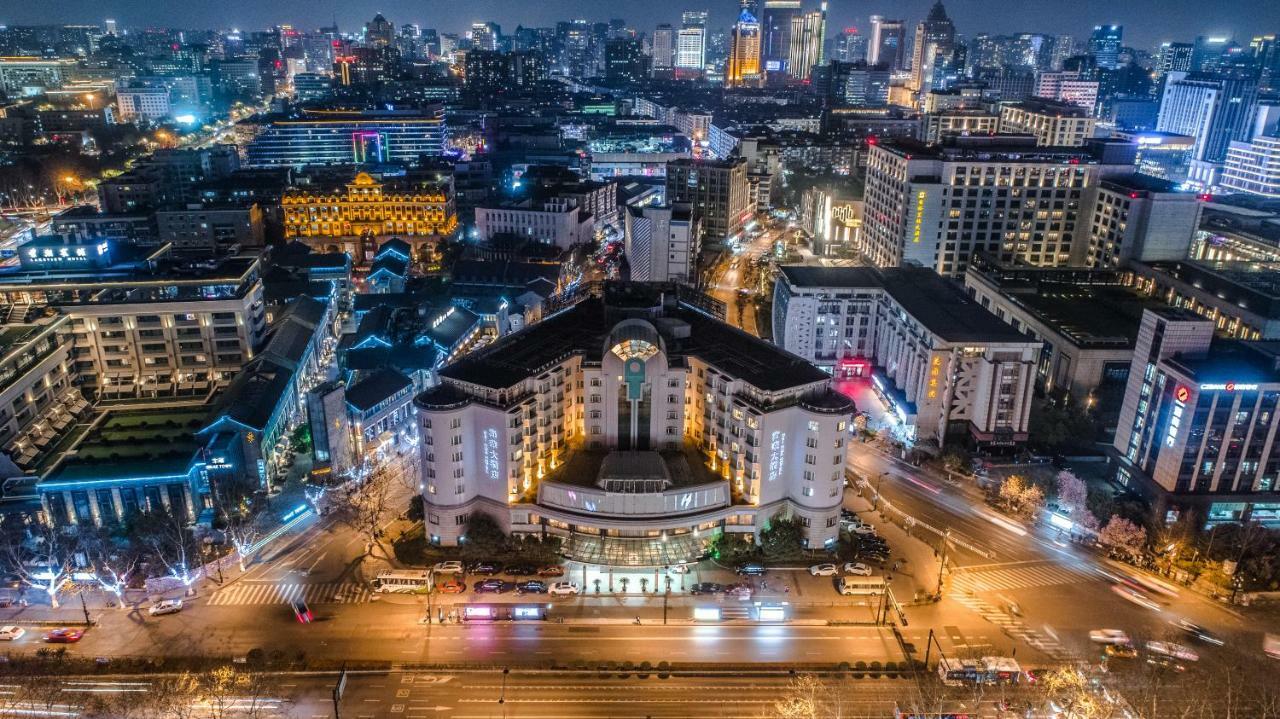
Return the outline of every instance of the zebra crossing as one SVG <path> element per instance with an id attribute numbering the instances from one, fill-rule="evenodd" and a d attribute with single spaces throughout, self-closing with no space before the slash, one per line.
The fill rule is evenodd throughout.
<path id="1" fill-rule="evenodd" d="M 979 592 L 1002 591 L 1078 583 L 1098 580 L 1099 576 L 1090 570 L 1074 568 L 1048 562 L 1035 562 L 1016 565 L 990 565 L 957 569 L 952 578 L 952 587 L 961 592 Z"/>
<path id="2" fill-rule="evenodd" d="M 1005 633 L 1011 637 L 1021 641 L 1057 661 L 1069 661 L 1076 658 L 1073 653 L 1062 645 L 1054 638 L 1030 628 L 1020 619 L 1011 615 L 1003 609 L 981 598 L 965 593 L 956 593 L 952 595 L 956 601 L 977 613 L 984 619 L 996 625 Z"/>
<path id="3" fill-rule="evenodd" d="M 337 582 L 310 584 L 288 583 L 255 583 L 243 582 L 216 591 L 207 603 L 211 606 L 223 606 L 284 604 L 300 599 L 309 604 L 349 604 L 369 601 L 372 592 L 368 587 L 352 582 Z"/>

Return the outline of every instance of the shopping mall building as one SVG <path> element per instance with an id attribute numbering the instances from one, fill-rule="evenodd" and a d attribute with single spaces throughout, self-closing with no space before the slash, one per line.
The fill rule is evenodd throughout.
<path id="1" fill-rule="evenodd" d="M 440 369 L 440 384 L 417 396 L 427 534 L 431 542 L 450 546 L 464 541 L 468 519 L 475 512 L 486 512 L 511 532 L 563 535 L 566 554 L 586 561 L 638 566 L 667 564 L 703 554 L 707 541 L 721 531 L 756 537 L 775 516 L 792 516 L 802 524 L 806 546 L 824 547 L 836 542 L 843 489 L 846 446 L 855 409 L 851 401 L 830 389 L 830 376 L 804 360 L 721 321 L 710 299 L 674 285 L 614 283 L 558 314 Z"/>

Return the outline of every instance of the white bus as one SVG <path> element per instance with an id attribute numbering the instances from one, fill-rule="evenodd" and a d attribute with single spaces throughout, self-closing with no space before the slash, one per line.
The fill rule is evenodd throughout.
<path id="1" fill-rule="evenodd" d="M 433 585 L 433 574 L 431 570 L 390 570 L 379 573 L 375 581 L 375 587 L 376 591 L 385 593 L 390 592 L 410 593 L 414 592 L 425 591 Z"/>

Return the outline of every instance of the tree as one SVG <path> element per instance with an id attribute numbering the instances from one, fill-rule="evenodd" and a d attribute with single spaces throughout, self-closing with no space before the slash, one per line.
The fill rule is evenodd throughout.
<path id="1" fill-rule="evenodd" d="M 239 569 L 245 571 L 249 559 L 261 534 L 259 523 L 260 515 L 253 515 L 241 487 L 232 483 L 225 485 L 217 481 L 212 488 L 211 498 L 225 537 L 236 553 Z"/>
<path id="2" fill-rule="evenodd" d="M 48 598 L 53 608 L 59 608 L 58 594 L 75 569 L 75 547 L 74 535 L 65 534 L 57 528 L 41 524 L 33 525 L 26 531 L 15 523 L 11 523 L 14 528 L 8 532 L 4 540 L 5 567 L 23 586 L 41 590 Z"/>
<path id="3" fill-rule="evenodd" d="M 502 528 L 493 517 L 483 512 L 473 512 L 468 519 L 466 527 L 465 540 L 462 544 L 461 554 L 464 558 L 474 560 L 487 560 L 505 555 L 510 549 L 510 538 L 503 532 Z"/>
<path id="4" fill-rule="evenodd" d="M 361 479 L 356 479 L 327 493 L 335 520 L 349 527 L 365 539 L 365 556 L 371 556 L 375 547 L 381 547 L 382 528 L 397 514 L 395 503 L 397 480 L 384 464 L 372 470 Z M 383 547 L 383 556 L 389 556 Z"/>
<path id="5" fill-rule="evenodd" d="M 1073 511 L 1082 510 L 1087 507 L 1088 491 L 1086 483 L 1069 470 L 1061 470 L 1056 476 L 1058 500 L 1060 505 Z"/>
<path id="6" fill-rule="evenodd" d="M 187 595 L 194 594 L 193 584 L 202 576 L 203 568 L 200 561 L 200 545 L 190 527 L 186 526 L 179 514 L 161 510 L 139 515 L 134 522 L 133 531 L 147 550 L 150 557 L 166 568 L 167 576 L 181 583 Z"/>
<path id="7" fill-rule="evenodd" d="M 1039 686 L 1045 697 L 1061 708 L 1061 716 L 1071 719 L 1107 719 L 1121 715 L 1119 706 L 1102 696 L 1083 673 L 1073 666 L 1053 670 L 1045 674 Z"/>
<path id="8" fill-rule="evenodd" d="M 760 537 L 763 552 L 766 558 L 774 559 L 794 556 L 802 550 L 803 529 L 797 518 L 775 516 L 761 533 Z"/>
<path id="9" fill-rule="evenodd" d="M 1099 531 L 1099 540 L 1103 545 L 1115 550 L 1135 557 L 1140 556 L 1146 543 L 1147 534 L 1146 529 L 1129 520 L 1117 515 L 1111 517 L 1105 526 Z"/>
<path id="10" fill-rule="evenodd" d="M 1016 514 L 1029 517 L 1034 515 L 1044 505 L 1044 492 L 1037 486 L 1029 482 L 1019 475 L 1010 475 L 1001 484 L 998 491 L 998 496 L 1008 510 Z"/>

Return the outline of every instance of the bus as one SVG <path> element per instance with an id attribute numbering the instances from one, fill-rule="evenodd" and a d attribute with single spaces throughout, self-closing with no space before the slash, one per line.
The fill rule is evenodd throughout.
<path id="1" fill-rule="evenodd" d="M 1017 684 L 1022 676 L 1021 668 L 1015 660 L 1009 657 L 993 657 L 953 659 L 943 656 L 939 662 L 937 671 L 944 684 L 951 686 L 970 684 Z"/>
<path id="2" fill-rule="evenodd" d="M 389 570 L 379 573 L 375 581 L 375 590 L 384 593 L 396 592 L 401 593 L 408 593 L 425 591 L 433 586 L 433 574 L 431 570 Z"/>

